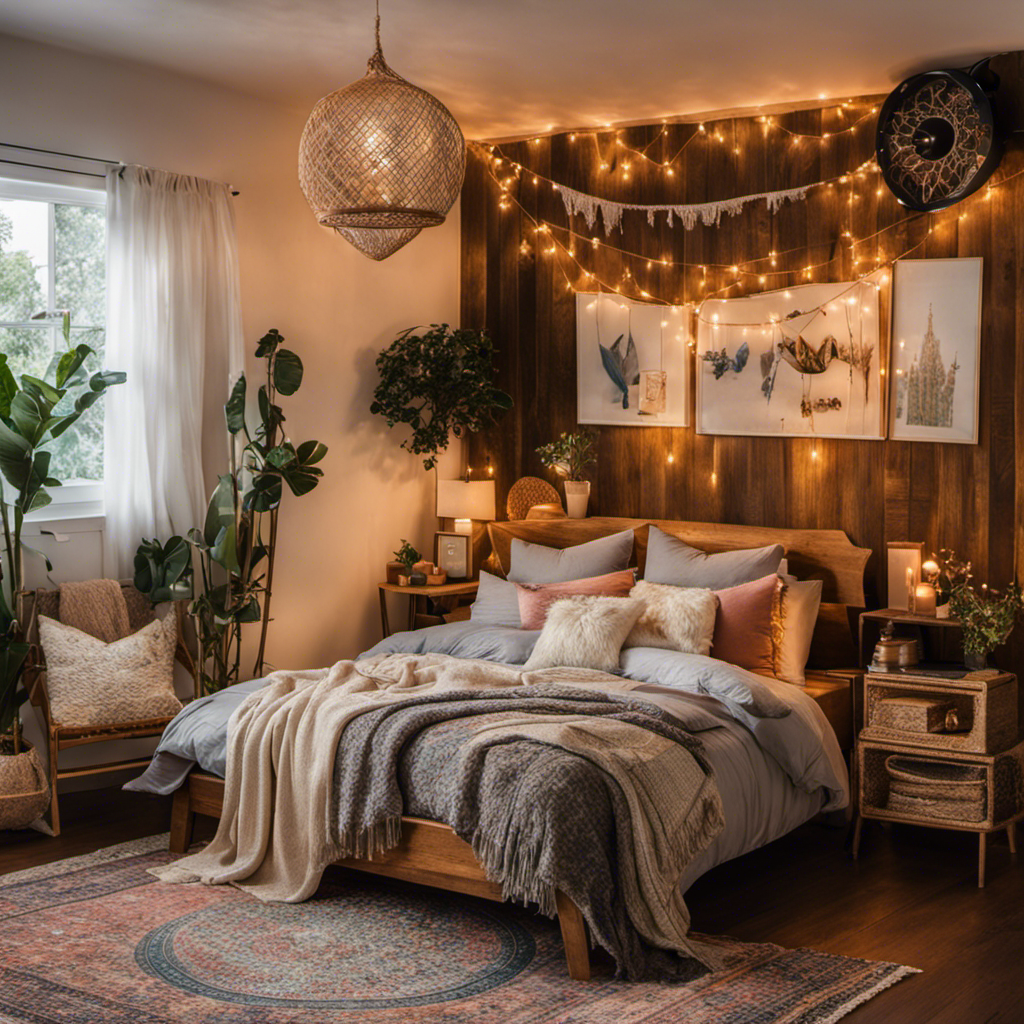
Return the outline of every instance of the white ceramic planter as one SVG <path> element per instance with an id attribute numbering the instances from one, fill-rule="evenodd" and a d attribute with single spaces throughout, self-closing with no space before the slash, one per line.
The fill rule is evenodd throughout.
<path id="1" fill-rule="evenodd" d="M 586 517 L 591 485 L 589 481 L 565 481 L 564 485 L 566 498 L 566 508 L 569 518 L 582 518 Z"/>

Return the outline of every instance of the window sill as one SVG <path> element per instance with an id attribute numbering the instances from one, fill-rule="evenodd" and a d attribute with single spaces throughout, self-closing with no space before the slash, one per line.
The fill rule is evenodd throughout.
<path id="1" fill-rule="evenodd" d="M 38 537 L 46 533 L 75 533 L 102 532 L 105 528 L 105 518 L 101 504 L 99 510 L 84 508 L 80 505 L 92 505 L 93 503 L 70 503 L 65 506 L 49 506 L 44 510 L 40 510 L 24 520 L 23 537 Z"/>

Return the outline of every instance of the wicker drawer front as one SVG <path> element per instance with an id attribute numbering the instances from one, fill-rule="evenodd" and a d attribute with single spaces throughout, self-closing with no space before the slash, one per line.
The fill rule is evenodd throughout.
<path id="1" fill-rule="evenodd" d="M 858 781 L 861 812 L 865 817 L 966 829 L 991 830 L 1020 814 L 1024 807 L 1024 742 L 1006 752 L 993 756 L 926 750 L 907 744 L 866 740 L 862 738 L 858 748 Z"/>
<path id="2" fill-rule="evenodd" d="M 979 672 L 958 681 L 891 674 L 865 675 L 865 727 L 862 734 L 865 739 L 898 743 L 967 753 L 994 754 L 1010 747 L 1017 740 L 1017 681 L 1015 675 Z M 945 730 L 945 717 L 948 710 L 954 711 L 959 724 L 955 731 Z"/>

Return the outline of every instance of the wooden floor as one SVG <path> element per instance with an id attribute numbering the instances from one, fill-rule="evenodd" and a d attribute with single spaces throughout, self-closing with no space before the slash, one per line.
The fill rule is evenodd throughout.
<path id="1" fill-rule="evenodd" d="M 848 1024 L 1014 1024 L 1024 1021 L 1024 862 L 1024 854 L 1012 859 L 1004 836 L 991 841 L 988 887 L 976 889 L 976 841 L 973 836 L 866 823 L 861 858 L 857 863 L 848 858 L 845 830 L 810 824 L 763 849 L 718 868 L 697 882 L 687 896 L 695 930 L 874 959 L 892 960 L 924 969 L 925 973 L 902 982 L 845 1018 Z M 62 796 L 63 833 L 56 839 L 31 832 L 0 832 L 0 874 L 78 854 L 168 829 L 170 801 L 113 790 Z M 199 838 L 211 833 L 209 822 Z"/>

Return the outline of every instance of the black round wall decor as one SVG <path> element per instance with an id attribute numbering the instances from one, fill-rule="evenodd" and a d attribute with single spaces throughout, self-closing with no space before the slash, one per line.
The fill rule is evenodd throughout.
<path id="1" fill-rule="evenodd" d="M 937 70 L 915 75 L 902 82 L 886 99 L 879 115 L 876 133 L 876 156 L 885 182 L 901 204 L 916 211 L 933 211 L 947 208 L 979 189 L 997 167 L 1002 155 L 991 95 L 999 81 L 983 61 L 968 71 Z"/>

